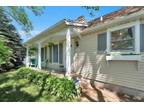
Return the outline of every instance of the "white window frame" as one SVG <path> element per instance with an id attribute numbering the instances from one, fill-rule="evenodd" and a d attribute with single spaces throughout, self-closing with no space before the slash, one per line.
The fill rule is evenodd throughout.
<path id="1" fill-rule="evenodd" d="M 108 55 L 106 56 L 106 60 L 134 60 L 139 61 L 141 59 L 140 56 L 140 24 L 141 24 L 139 20 L 129 23 L 125 24 L 115 27 L 114 27 L 107 29 L 107 53 Z M 134 26 L 135 27 L 135 31 L 134 40 L 135 38 L 134 45 L 134 51 L 123 52 L 122 50 L 122 52 L 118 51 L 112 51 L 111 48 L 111 32 L 122 29 L 132 27 Z M 121 55 L 123 54 L 128 54 L 126 55 Z M 133 54 L 135 55 L 130 55 Z"/>
<path id="2" fill-rule="evenodd" d="M 107 29 L 107 53 L 110 54 L 115 52 L 119 52 L 121 51 L 112 51 L 111 46 L 111 32 L 122 29 L 132 27 L 134 26 L 135 30 L 134 40 L 135 38 L 134 47 L 134 51 L 125 52 L 120 52 L 122 53 L 129 53 L 130 52 L 131 53 L 140 54 L 140 21 L 139 20 L 131 23 L 124 24 L 116 27 L 115 27 Z"/>

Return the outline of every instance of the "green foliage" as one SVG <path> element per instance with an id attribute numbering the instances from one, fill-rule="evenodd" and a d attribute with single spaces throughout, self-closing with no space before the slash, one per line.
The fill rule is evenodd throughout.
<path id="1" fill-rule="evenodd" d="M 55 96 L 57 99 L 57 101 L 70 101 L 74 100 L 77 95 L 78 97 L 77 88 L 76 90 L 75 85 L 73 81 L 71 80 L 66 79 L 68 78 L 59 78 L 55 76 L 51 75 L 50 75 L 46 73 L 41 72 L 27 68 L 20 68 L 17 72 L 18 79 L 19 78 L 24 78 L 28 79 L 31 82 L 36 84 L 41 87 L 41 88 L 45 90 L 45 95 Z"/>
<path id="2" fill-rule="evenodd" d="M 37 50 L 37 48 L 33 47 L 31 49 L 30 47 L 29 54 L 30 56 L 35 55 L 35 54 Z"/>
<path id="3" fill-rule="evenodd" d="M 24 63 L 22 62 L 25 55 L 25 49 L 23 45 L 22 46 L 22 42 L 20 36 L 16 30 L 16 29 L 13 25 L 11 19 L 10 20 L 8 16 L 7 18 L 7 16 L 4 12 L 0 11 L 0 35 L 1 51 L 0 49 L 1 54 L 0 58 L 3 59 L 3 63 L 0 63 L 1 64 L 3 65 L 0 65 L 0 72 L 9 71 L 10 69 L 14 69 L 18 67 Z M 9 56 L 8 52 L 12 52 L 11 53 Z"/>
<path id="4" fill-rule="evenodd" d="M 42 14 L 43 12 L 44 7 L 26 6 L 28 7 L 22 6 L 1 6 L 0 8 L 0 12 L 4 12 L 6 15 L 8 17 L 12 20 L 14 20 L 19 24 L 21 25 L 23 30 L 27 32 L 31 31 L 33 28 L 32 24 L 27 14 L 28 11 L 30 11 L 36 15 L 37 16 Z"/>
<path id="5" fill-rule="evenodd" d="M 82 6 L 82 8 L 84 8 L 88 11 L 91 16 L 95 16 L 95 12 L 99 10 L 99 6 Z"/>
<path id="6" fill-rule="evenodd" d="M 52 42 L 48 42 L 48 46 L 50 47 L 54 45 L 54 43 Z"/>
<path id="7" fill-rule="evenodd" d="M 5 45 L 3 41 L 0 40 L 0 65 L 5 63 L 9 60 L 11 53 L 10 48 L 9 48 Z M 0 37 L 0 39 L 1 39 L 1 38 Z"/>

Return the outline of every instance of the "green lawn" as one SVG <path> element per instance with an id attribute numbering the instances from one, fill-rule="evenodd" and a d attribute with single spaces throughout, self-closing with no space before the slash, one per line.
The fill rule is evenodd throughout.
<path id="1" fill-rule="evenodd" d="M 6 73 L 0 73 L 0 102 L 20 102 L 18 101 L 23 102 L 36 102 L 43 101 L 41 102 L 49 101 L 47 102 L 53 101 L 57 101 L 55 97 L 53 96 L 51 96 L 45 95 L 45 91 L 41 89 L 42 88 L 37 85 L 32 83 L 31 83 L 26 79 L 18 79 L 16 76 L 16 72 L 10 72 Z"/>

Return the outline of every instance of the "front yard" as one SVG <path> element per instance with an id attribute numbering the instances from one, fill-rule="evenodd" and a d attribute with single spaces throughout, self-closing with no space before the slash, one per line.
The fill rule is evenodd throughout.
<path id="1" fill-rule="evenodd" d="M 71 82 L 67 81 L 67 79 L 62 79 L 54 77 L 53 76 L 45 79 L 45 82 L 42 81 L 44 81 L 41 76 L 46 75 L 42 73 L 34 74 L 33 73 L 29 74 L 21 72 L 18 72 L 14 71 L 16 72 L 1 73 L 0 76 L 0 101 L 3 102 L 42 102 L 40 101 L 44 102 L 63 101 L 76 101 L 74 97 L 75 88 L 72 88 L 73 87 L 74 87 Z M 53 82 L 55 81 L 59 81 L 58 85 L 55 85 L 57 84 Z M 63 84 L 67 84 L 62 86 L 62 82 L 64 82 Z M 50 84 L 54 83 L 53 84 L 53 85 Z M 71 88 L 72 89 L 68 89 L 69 88 Z M 67 87 L 67 90 L 66 89 Z"/>

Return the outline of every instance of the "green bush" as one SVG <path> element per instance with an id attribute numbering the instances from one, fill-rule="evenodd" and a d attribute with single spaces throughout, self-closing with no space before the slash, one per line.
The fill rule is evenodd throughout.
<path id="1" fill-rule="evenodd" d="M 22 67 L 24 68 L 20 68 L 17 72 L 17 77 L 20 78 L 25 78 L 29 80 L 29 82 L 37 84 L 38 86 L 44 89 L 45 93 L 45 94 L 53 96 L 56 96 L 57 100 L 60 101 L 70 101 L 74 100 L 77 95 L 78 97 L 77 88 L 76 90 L 75 85 L 73 81 L 71 80 L 66 79 L 68 78 L 59 78 L 55 76 L 47 74 L 48 73 L 41 72 L 28 68 Z"/>

